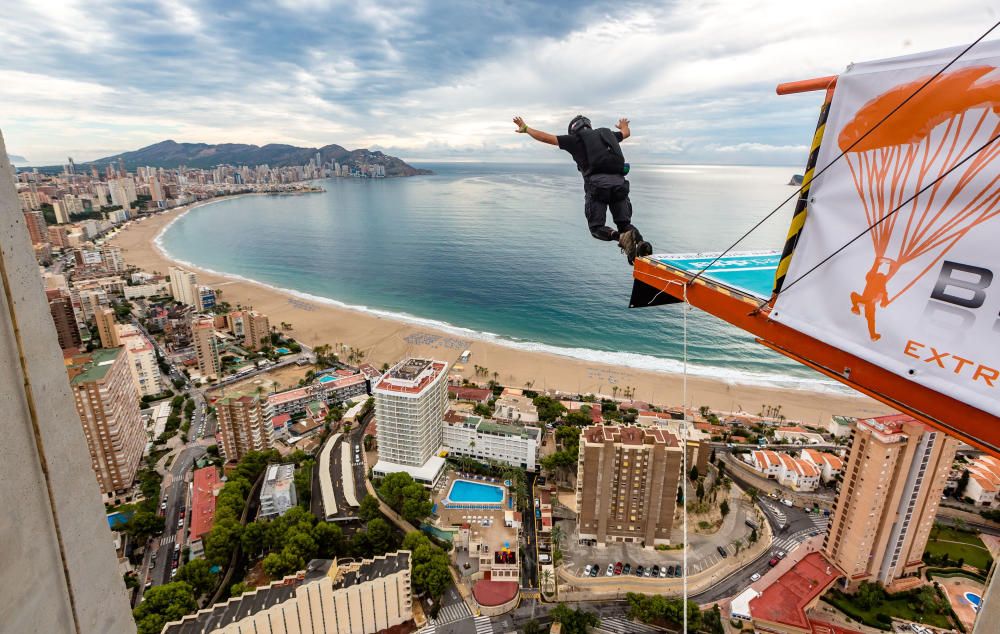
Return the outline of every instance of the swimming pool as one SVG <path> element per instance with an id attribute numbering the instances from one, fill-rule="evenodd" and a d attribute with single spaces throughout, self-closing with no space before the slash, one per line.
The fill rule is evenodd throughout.
<path id="1" fill-rule="evenodd" d="M 452 484 L 446 497 L 443 502 L 448 508 L 473 508 L 480 507 L 498 508 L 504 500 L 504 492 L 502 487 L 495 485 L 460 479 L 456 479 Z"/>
<path id="2" fill-rule="evenodd" d="M 323 384 L 335 381 L 337 379 L 336 378 L 330 375 L 324 375 L 318 379 L 318 382 Z"/>
<path id="3" fill-rule="evenodd" d="M 280 355 L 286 355 L 291 353 L 291 349 L 284 347 L 277 347 L 279 348 L 275 348 L 275 352 L 279 354 Z"/>
<path id="4" fill-rule="evenodd" d="M 963 594 L 965 598 L 972 606 L 977 613 L 981 605 L 981 596 L 977 594 L 971 592 L 967 592 Z"/>

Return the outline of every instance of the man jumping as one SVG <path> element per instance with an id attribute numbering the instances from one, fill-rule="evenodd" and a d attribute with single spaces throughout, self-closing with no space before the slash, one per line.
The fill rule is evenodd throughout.
<path id="1" fill-rule="evenodd" d="M 630 137 L 629 120 L 622 117 L 616 125 L 617 133 L 605 128 L 593 129 L 590 120 L 581 114 L 569 121 L 568 134 L 558 136 L 530 128 L 519 115 L 513 118 L 518 133 L 524 133 L 541 142 L 555 145 L 571 154 L 584 180 L 585 202 L 585 213 L 592 236 L 603 241 L 616 241 L 631 265 L 636 257 L 652 254 L 652 245 L 644 241 L 638 229 L 631 224 L 632 208 L 629 198 L 629 182 L 625 177 L 629 167 L 625 161 L 618 143 Z M 617 231 L 605 225 L 609 206 Z"/>

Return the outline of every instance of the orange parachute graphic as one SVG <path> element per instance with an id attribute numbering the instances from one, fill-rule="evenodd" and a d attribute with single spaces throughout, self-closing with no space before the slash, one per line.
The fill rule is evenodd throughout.
<path id="1" fill-rule="evenodd" d="M 884 308 L 907 291 L 973 228 L 1000 214 L 1000 172 L 988 168 L 1000 152 L 1000 143 L 991 143 L 956 170 L 956 164 L 1000 133 L 1000 75 L 993 66 L 975 66 L 943 74 L 929 84 L 888 120 L 865 137 L 864 135 L 926 82 L 926 78 L 897 86 L 866 103 L 842 129 L 837 140 L 849 168 L 869 226 L 880 223 L 869 231 L 875 253 L 863 292 L 851 294 L 852 312 L 859 313 L 863 305 L 871 340 L 880 338 L 875 329 L 875 308 Z M 955 169 L 920 195 L 915 194 L 950 170 Z M 913 196 L 913 200 L 890 216 L 891 212 Z M 887 288 L 898 273 L 900 279 Z"/>

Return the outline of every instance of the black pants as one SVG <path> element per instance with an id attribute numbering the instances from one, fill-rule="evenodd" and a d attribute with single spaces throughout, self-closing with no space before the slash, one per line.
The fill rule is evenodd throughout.
<path id="1" fill-rule="evenodd" d="M 619 234 L 631 229 L 632 206 L 628 197 L 618 201 L 610 202 L 599 200 L 594 195 L 597 190 L 610 188 L 627 182 L 623 176 L 599 174 L 595 174 L 586 179 L 584 183 L 585 197 L 585 213 L 592 236 L 597 239 L 604 241 L 616 241 Z M 612 218 L 618 230 L 617 232 L 606 225 L 607 213 L 609 206 L 611 211 Z"/>

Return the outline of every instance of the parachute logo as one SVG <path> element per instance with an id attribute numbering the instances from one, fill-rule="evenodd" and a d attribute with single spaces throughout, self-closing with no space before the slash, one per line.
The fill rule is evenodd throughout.
<path id="1" fill-rule="evenodd" d="M 877 341 L 876 311 L 887 308 L 928 273 L 970 231 L 1000 214 L 1000 172 L 990 166 L 1000 153 L 1000 142 L 992 143 L 895 213 L 891 212 L 1000 133 L 1000 73 L 993 66 L 974 66 L 942 74 L 874 131 L 851 148 L 873 126 L 923 85 L 927 78 L 895 86 L 863 105 L 839 133 L 838 142 L 847 162 L 869 226 L 883 221 L 869 232 L 874 257 L 861 290 L 850 295 L 852 313 L 865 316 L 871 341 Z"/>

